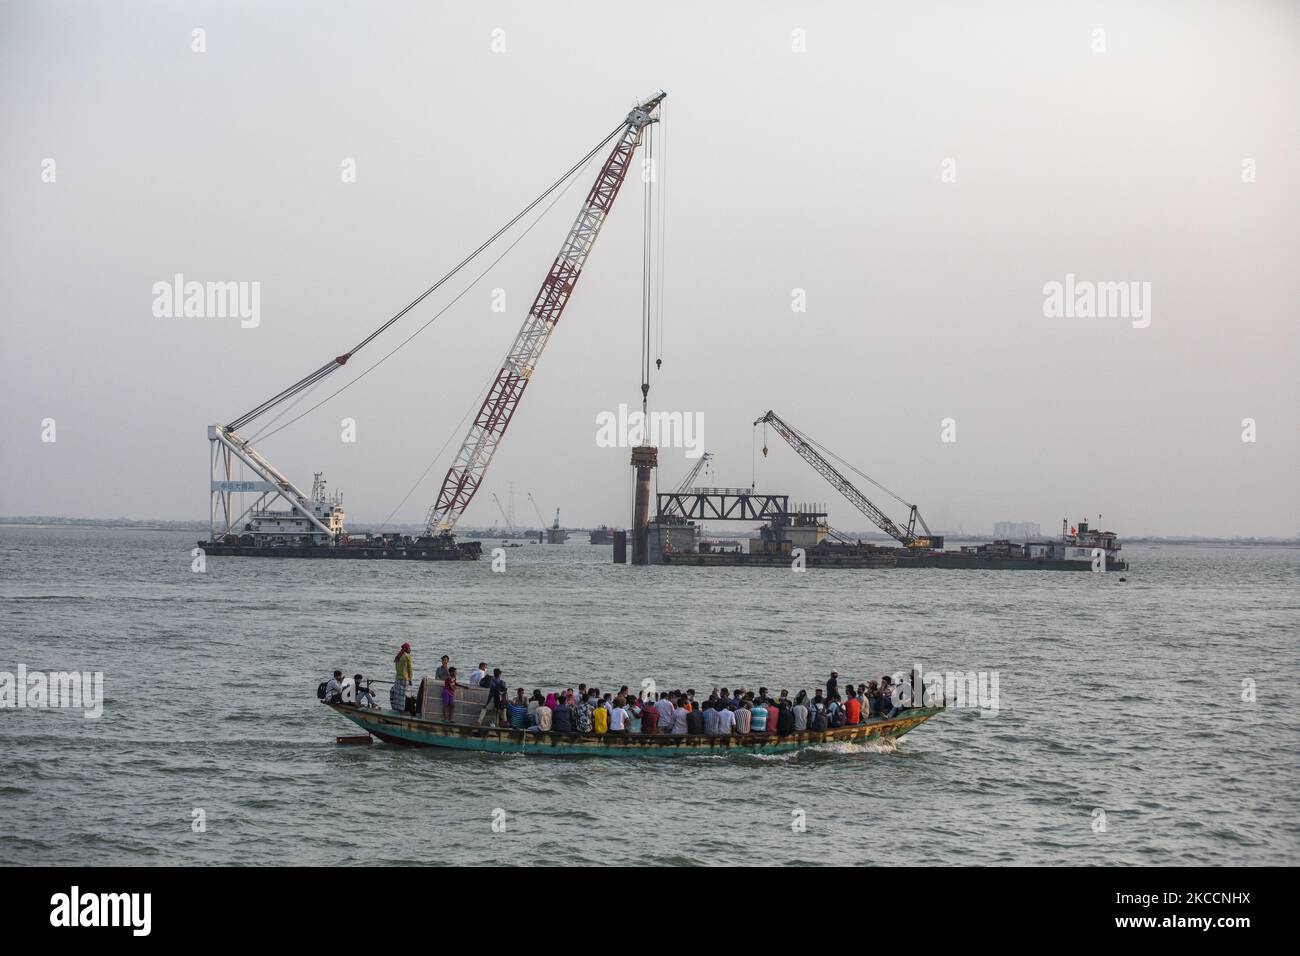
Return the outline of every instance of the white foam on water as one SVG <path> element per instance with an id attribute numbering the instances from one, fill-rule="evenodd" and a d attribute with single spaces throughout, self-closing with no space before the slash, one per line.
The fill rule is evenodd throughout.
<path id="1" fill-rule="evenodd" d="M 889 738 L 860 743 L 841 741 L 810 745 L 799 750 L 775 754 L 746 754 L 746 756 L 765 761 L 781 762 L 799 758 L 801 754 L 808 752 L 841 755 L 860 755 L 869 753 L 892 754 L 899 750 L 897 739 Z"/>
<path id="2" fill-rule="evenodd" d="M 824 753 L 841 754 L 859 754 L 868 753 L 891 754 L 897 752 L 900 747 L 896 738 L 885 738 L 858 743 L 846 741 L 840 741 L 814 745 L 808 749 Z"/>

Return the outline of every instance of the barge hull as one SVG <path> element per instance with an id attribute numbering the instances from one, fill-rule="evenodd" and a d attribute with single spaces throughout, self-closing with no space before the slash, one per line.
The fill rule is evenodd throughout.
<path id="1" fill-rule="evenodd" d="M 777 554 L 734 552 L 697 553 L 682 552 L 663 555 L 662 564 L 713 567 L 778 567 L 789 570 L 793 560 L 791 555 Z M 876 554 L 823 554 L 810 550 L 804 555 L 805 567 L 812 568 L 891 568 L 896 566 L 896 558 L 892 550 L 882 549 Z"/>
<path id="2" fill-rule="evenodd" d="M 947 553 L 912 554 L 898 556 L 896 568 L 931 568 L 977 570 L 1045 570 L 1092 571 L 1091 561 L 1074 561 L 1055 559 L 986 557 L 951 552 Z M 1128 565 L 1125 560 L 1107 561 L 1106 571 L 1128 571 Z"/>
<path id="3" fill-rule="evenodd" d="M 466 542 L 451 549 L 413 546 L 402 548 L 382 548 L 298 546 L 264 547 L 226 544 L 200 541 L 198 545 L 208 556 L 232 556 L 278 558 L 326 559 L 450 561 L 477 561 L 481 554 L 480 542 Z"/>
<path id="4" fill-rule="evenodd" d="M 915 553 L 897 549 L 881 549 L 876 553 L 824 554 L 810 549 L 805 556 L 805 567 L 812 568 L 872 569 L 877 568 L 927 568 L 981 570 L 1046 570 L 1091 571 L 1092 562 L 1036 558 L 985 557 L 952 552 Z M 767 567 L 789 569 L 792 563 L 792 556 L 782 554 L 752 554 L 741 552 L 704 553 L 681 552 L 663 555 L 662 564 L 698 567 Z M 1106 570 L 1113 572 L 1128 571 L 1128 563 L 1121 560 L 1107 561 Z"/>

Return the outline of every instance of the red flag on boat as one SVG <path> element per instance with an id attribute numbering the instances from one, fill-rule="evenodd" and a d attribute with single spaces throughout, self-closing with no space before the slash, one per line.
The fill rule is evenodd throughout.
<path id="1" fill-rule="evenodd" d="M 1070 529 L 1070 534 L 1072 535 L 1076 535 L 1077 533 L 1075 526 L 1071 526 Z"/>

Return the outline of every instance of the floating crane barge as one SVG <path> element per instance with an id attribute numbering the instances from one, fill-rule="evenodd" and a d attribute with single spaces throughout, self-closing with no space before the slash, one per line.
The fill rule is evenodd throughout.
<path id="1" fill-rule="evenodd" d="M 332 359 L 265 402 L 224 425 L 210 425 L 210 536 L 197 544 L 211 555 L 311 558 L 426 560 L 478 560 L 481 541 L 456 541 L 454 528 L 477 492 L 577 282 L 644 137 L 648 165 L 655 163 L 653 129 L 664 92 L 639 102 L 611 132 L 552 185 L 438 281 L 347 352 Z M 276 408 L 281 411 L 262 428 L 264 433 L 313 389 L 479 256 L 613 143 L 442 483 L 420 535 L 347 533 L 341 495 L 327 493 L 323 475 L 317 472 L 310 495 L 304 493 L 262 455 L 240 432 Z M 931 532 L 918 510 L 770 411 L 753 424 L 775 429 L 804 460 L 900 547 L 882 547 L 849 539 L 828 528 L 825 510 L 790 508 L 788 495 L 760 495 L 752 489 L 697 487 L 693 483 L 712 456 L 705 454 L 675 492 L 657 495 L 657 514 L 650 518 L 651 479 L 659 458 L 654 445 L 634 446 L 629 464 L 636 470 L 632 532 L 602 528 L 592 532 L 591 543 L 613 542 L 615 562 L 624 562 L 630 537 L 633 564 L 748 565 L 783 567 L 802 560 L 807 567 L 1127 570 L 1115 534 L 1090 530 L 1085 522 L 1056 540 L 1019 544 L 1003 541 L 945 552 L 943 537 Z M 651 216 L 653 176 L 643 177 L 646 189 L 642 292 L 642 412 L 649 392 L 654 240 Z M 747 553 L 702 541 L 700 521 L 766 521 Z M 896 523 L 853 484 L 831 459 L 897 499 L 909 510 L 905 523 Z M 544 540 L 557 545 L 568 537 L 557 516 L 549 529 L 535 501 Z M 274 434 L 339 394 L 335 392 L 269 433 Z"/>
<path id="2" fill-rule="evenodd" d="M 441 279 L 350 350 L 326 362 L 293 385 L 225 425 L 210 425 L 210 538 L 198 543 L 208 554 L 316 558 L 398 558 L 418 560 L 475 560 L 481 555 L 480 541 L 456 542 L 453 529 L 480 486 L 551 335 L 573 293 L 599 233 L 624 182 L 645 130 L 658 121 L 657 109 L 667 94 L 660 92 L 638 103 L 617 127 L 544 192 Z M 362 349 L 470 263 L 582 169 L 612 142 L 611 148 L 535 298 L 429 510 L 423 536 L 369 535 L 355 539 L 344 530 L 341 497 L 327 498 L 320 473 L 311 496 L 305 495 L 238 432 L 290 400 L 302 401 L 308 391 L 341 368 Z M 247 493 L 255 496 L 252 504 L 241 511 L 234 501 Z M 563 542 L 558 515 L 549 540 Z M 252 472 L 253 478 L 236 477 L 236 471 Z M 288 506 L 277 511 L 271 507 L 278 501 Z M 292 403 L 279 411 L 281 416 L 294 407 Z"/>
<path id="3" fill-rule="evenodd" d="M 649 563 L 713 567 L 722 566 L 811 567 L 998 570 L 1128 570 L 1128 564 L 1118 556 L 1121 546 L 1114 532 L 1093 531 L 1082 521 L 1076 530 L 1063 521 L 1061 540 L 1020 542 L 1001 541 L 944 551 L 944 537 L 931 532 L 917 506 L 902 499 L 778 416 L 770 410 L 753 424 L 773 428 L 798 454 L 878 528 L 899 542 L 900 547 L 884 547 L 852 540 L 828 527 L 826 512 L 807 508 L 791 510 L 787 495 L 761 495 L 750 489 L 688 488 L 695 471 L 673 492 L 658 495 L 658 518 L 645 524 Z M 749 550 L 714 548 L 699 540 L 699 523 L 705 520 L 767 522 L 749 542 Z M 851 470 L 908 508 L 906 523 L 896 523 L 844 475 Z M 769 453 L 765 439 L 762 454 Z"/>

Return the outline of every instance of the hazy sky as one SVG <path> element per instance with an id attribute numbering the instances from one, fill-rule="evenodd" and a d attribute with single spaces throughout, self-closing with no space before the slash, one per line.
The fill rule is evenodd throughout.
<path id="1" fill-rule="evenodd" d="M 0 279 L 3 313 L 0 347 L 0 514 L 206 518 L 209 423 L 227 422 L 347 348 L 429 285 L 610 131 L 637 97 L 665 88 L 668 147 L 664 369 L 654 382 L 652 408 L 701 413 L 718 485 L 754 480 L 752 421 L 769 407 L 920 506 L 934 528 L 988 529 L 997 520 L 1038 521 L 1048 530 L 1091 513 L 1120 533 L 1297 534 L 1300 199 L 1300 4 L 1280 3 L 344 3 L 12 2 L 0 3 Z M 588 186 L 589 173 L 478 288 L 364 381 L 259 448 L 302 486 L 320 469 L 344 493 L 351 523 L 383 520 L 450 437 L 449 447 L 395 519 L 421 522 L 464 430 L 456 426 L 499 364 Z M 596 414 L 638 401 L 642 187 L 628 182 L 465 523 L 491 523 L 511 481 L 520 517 L 532 517 L 526 491 L 570 525 L 626 522 L 631 503 L 627 450 L 596 447 Z M 237 318 L 156 318 L 152 286 L 179 273 L 188 280 L 260 282 L 260 325 L 242 329 Z M 1150 283 L 1150 320 L 1044 317 L 1045 284 L 1076 281 Z M 758 488 L 829 504 L 833 525 L 862 529 L 867 523 L 772 434 Z M 425 303 L 330 382 L 335 388 L 380 357 L 462 287 Z M 681 450 L 662 451 L 661 486 L 672 486 L 688 466 Z M 357 442 L 341 441 L 341 419 L 356 419 Z M 792 312 L 792 289 L 806 290 L 807 312 Z M 491 311 L 493 288 L 506 290 L 506 312 Z M 955 420 L 956 442 L 941 441 L 943 419 Z M 55 419 L 57 441 L 42 442 L 44 419 Z M 1256 441 L 1242 442 L 1244 418 L 1255 420 Z"/>

